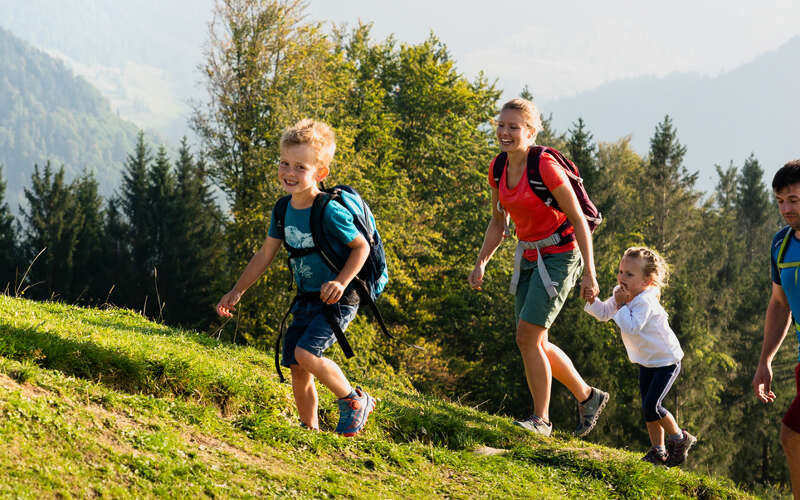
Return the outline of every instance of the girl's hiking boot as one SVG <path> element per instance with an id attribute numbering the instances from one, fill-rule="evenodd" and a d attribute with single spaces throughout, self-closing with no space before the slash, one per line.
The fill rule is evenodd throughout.
<path id="1" fill-rule="evenodd" d="M 596 388 L 592 388 L 592 394 L 587 402 L 578 404 L 578 423 L 574 433 L 577 437 L 582 437 L 588 434 L 595 426 L 598 419 L 609 399 L 609 394 Z"/>
<path id="2" fill-rule="evenodd" d="M 697 438 L 688 433 L 685 429 L 681 431 L 683 435 L 682 439 L 676 440 L 668 438 L 666 444 L 667 446 L 668 458 L 666 463 L 668 467 L 678 466 L 684 463 L 688 455 L 690 448 L 697 442 Z"/>
<path id="3" fill-rule="evenodd" d="M 527 430 L 544 436 L 550 436 L 552 431 L 552 423 L 548 424 L 542 419 L 535 415 L 533 415 L 527 419 L 519 421 L 514 421 L 514 424 Z"/>
<path id="4" fill-rule="evenodd" d="M 368 394 L 359 387 L 354 389 L 355 397 L 347 397 L 338 399 L 338 404 L 340 416 L 335 432 L 347 437 L 352 437 L 362 430 L 375 406 L 375 399 Z"/>
<path id="5" fill-rule="evenodd" d="M 641 461 L 648 462 L 652 464 L 657 465 L 666 466 L 668 456 L 666 451 L 658 451 L 655 447 L 651 447 L 647 454 L 641 458 Z"/>

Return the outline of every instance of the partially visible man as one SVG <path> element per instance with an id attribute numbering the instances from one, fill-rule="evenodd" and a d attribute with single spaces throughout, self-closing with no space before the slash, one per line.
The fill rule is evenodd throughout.
<path id="1" fill-rule="evenodd" d="M 772 361 L 787 333 L 792 317 L 800 317 L 800 255 L 800 170 L 800 160 L 795 160 L 786 164 L 775 174 L 772 184 L 779 210 L 788 225 L 779 231 L 773 239 L 771 250 L 772 293 L 765 315 L 764 336 L 760 359 L 753 381 L 753 387 L 757 398 L 761 401 L 767 403 L 774 401 L 775 395 L 771 388 L 772 377 Z M 780 435 L 781 443 L 788 462 L 792 487 L 795 500 L 800 500 L 800 362 L 795 368 L 795 375 L 797 394 L 783 417 Z M 800 341 L 800 324 L 795 320 L 792 325 Z"/>

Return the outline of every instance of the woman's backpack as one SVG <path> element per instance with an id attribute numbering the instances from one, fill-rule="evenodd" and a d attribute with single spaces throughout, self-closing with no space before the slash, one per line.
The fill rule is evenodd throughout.
<path id="1" fill-rule="evenodd" d="M 557 202 L 543 181 L 539 169 L 540 156 L 545 152 L 549 154 L 563 167 L 589 226 L 591 232 L 602 222 L 602 215 L 589 197 L 579 173 L 577 166 L 556 149 L 540 146 L 534 146 L 528 151 L 527 164 L 527 175 L 529 184 L 534 193 L 547 205 L 563 212 L 559 207 Z M 501 152 L 495 159 L 492 172 L 495 185 L 499 186 L 500 181 L 508 160 L 507 153 Z"/>

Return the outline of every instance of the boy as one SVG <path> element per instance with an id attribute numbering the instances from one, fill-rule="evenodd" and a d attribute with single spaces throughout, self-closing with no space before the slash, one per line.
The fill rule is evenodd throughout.
<path id="1" fill-rule="evenodd" d="M 281 364 L 291 370 L 293 392 L 302 425 L 313 430 L 319 430 L 318 413 L 318 397 L 314 381 L 315 376 L 337 397 L 340 414 L 336 432 L 346 436 L 353 436 L 362 429 L 375 405 L 375 400 L 358 386 L 354 390 L 337 364 L 321 354 L 336 341 L 330 321 L 337 321 L 342 331 L 346 329 L 358 310 L 357 294 L 347 288 L 368 257 L 370 249 L 368 243 L 355 226 L 351 213 L 337 203 L 330 203 L 324 211 L 322 223 L 326 235 L 343 255 L 349 247 L 349 256 L 341 271 L 337 275 L 327 266 L 318 252 L 313 251 L 290 260 L 299 296 L 292 310 L 293 320 L 284 339 Z M 317 183 L 326 178 L 335 150 L 335 136 L 327 124 L 309 119 L 304 119 L 287 129 L 281 138 L 278 177 L 282 187 L 291 197 L 286 213 L 283 235 L 276 226 L 274 210 L 266 240 L 261 248 L 251 259 L 233 289 L 223 296 L 215 309 L 221 317 L 229 317 L 243 294 L 263 273 L 273 260 L 283 241 L 295 249 L 305 249 L 313 247 L 310 225 L 310 212 L 315 198 L 320 192 Z"/>

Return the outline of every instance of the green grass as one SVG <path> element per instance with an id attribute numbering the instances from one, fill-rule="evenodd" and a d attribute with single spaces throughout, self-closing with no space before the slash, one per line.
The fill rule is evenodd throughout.
<path id="1" fill-rule="evenodd" d="M 271 353 L 220 343 L 202 334 L 168 328 L 148 321 L 132 311 L 84 309 L 55 303 L 40 303 L 0 296 L 0 444 L 0 497 L 23 498 L 183 498 L 190 497 L 235 498 L 289 497 L 418 498 L 752 498 L 728 481 L 676 470 L 657 469 L 639 461 L 639 454 L 590 444 L 557 431 L 551 440 L 533 436 L 511 425 L 510 420 L 415 392 L 401 375 L 384 368 L 377 372 L 361 371 L 358 382 L 381 400 L 365 431 L 356 438 L 342 438 L 330 432 L 337 420 L 334 398 L 321 387 L 321 426 L 328 432 L 314 433 L 299 428 L 289 385 L 278 383 Z M 504 451 L 487 457 L 474 452 L 484 446 Z"/>

